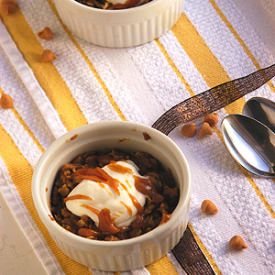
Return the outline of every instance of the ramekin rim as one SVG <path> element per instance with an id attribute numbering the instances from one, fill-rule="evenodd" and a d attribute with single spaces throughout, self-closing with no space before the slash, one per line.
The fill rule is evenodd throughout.
<path id="1" fill-rule="evenodd" d="M 171 225 L 176 223 L 177 218 L 180 214 L 180 210 L 185 208 L 189 201 L 191 193 L 191 171 L 186 157 L 173 140 L 161 132 L 147 125 L 141 123 L 121 121 L 111 121 L 100 121 L 85 125 L 75 129 L 63 135 L 54 141 L 42 156 L 38 162 L 35 169 L 32 180 L 32 195 L 36 209 L 43 223 L 47 227 L 54 227 L 60 234 L 64 234 L 72 241 L 78 242 L 79 244 L 90 245 L 95 245 L 101 247 L 106 247 L 111 246 L 122 247 L 131 244 L 137 244 L 143 241 L 147 241 L 160 235 L 166 231 Z M 172 145 L 177 153 L 182 159 L 186 167 L 185 172 L 187 175 L 185 185 L 187 183 L 186 192 L 180 196 L 179 202 L 183 202 L 177 205 L 172 214 L 170 219 L 164 224 L 158 226 L 152 230 L 146 233 L 136 237 L 128 239 L 111 242 L 109 241 L 86 239 L 65 229 L 55 221 L 52 221 L 46 208 L 51 212 L 48 206 L 43 205 L 42 201 L 37 199 L 40 195 L 40 189 L 36 182 L 40 172 L 40 168 L 43 164 L 44 161 L 55 147 L 67 140 L 72 136 L 80 131 L 86 132 L 90 127 L 95 127 L 100 124 L 106 126 L 117 124 L 121 125 L 126 124 L 133 127 L 142 127 L 159 135 Z"/>
<path id="2" fill-rule="evenodd" d="M 91 7 L 87 5 L 77 2 L 79 1 L 73 0 L 66 0 L 64 1 L 69 1 L 74 5 L 75 5 L 80 8 L 84 8 L 85 10 L 89 10 L 95 12 L 107 14 L 117 14 L 132 13 L 138 11 L 142 9 L 147 8 L 156 4 L 158 2 L 163 1 L 165 0 L 153 0 L 149 2 L 138 6 L 125 9 L 113 10 L 107 10 Z"/>

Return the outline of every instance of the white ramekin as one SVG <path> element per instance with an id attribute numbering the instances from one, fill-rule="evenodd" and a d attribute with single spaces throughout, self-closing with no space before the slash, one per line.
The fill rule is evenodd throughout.
<path id="1" fill-rule="evenodd" d="M 177 21 L 182 11 L 184 0 L 156 0 L 140 6 L 128 9 L 118 10 L 103 10 L 94 8 L 81 4 L 74 0 L 55 0 L 55 4 L 58 12 L 62 20 L 71 31 L 81 38 L 96 45 L 107 47 L 115 47 L 120 48 L 140 45 L 153 40 L 159 37 L 170 29 Z"/>
<path id="2" fill-rule="evenodd" d="M 78 262 L 95 269 L 107 271 L 122 271 L 134 269 L 147 265 L 157 260 L 163 256 L 177 244 L 182 236 L 186 228 L 188 220 L 188 213 L 190 197 L 190 172 L 187 161 L 181 151 L 171 139 L 158 131 L 147 126 L 129 122 L 108 121 L 104 122 L 99 122 L 81 127 L 70 132 L 56 140 L 43 155 L 35 169 L 33 178 L 32 193 L 35 206 L 40 218 L 47 228 L 50 234 L 62 251 L 71 258 Z M 145 151 L 150 153 L 162 162 L 166 167 L 170 168 L 180 188 L 180 197 L 178 205 L 171 216 L 171 219 L 166 223 L 143 235 L 130 239 L 110 242 L 106 241 L 90 240 L 74 234 L 66 230 L 53 219 L 50 209 L 50 198 L 52 186 L 57 172 L 62 165 L 72 160 L 77 155 L 92 150 L 102 149 L 105 148 L 119 148 L 128 150 Z M 144 139 L 143 133 L 148 133 L 152 139 L 146 140 Z"/>

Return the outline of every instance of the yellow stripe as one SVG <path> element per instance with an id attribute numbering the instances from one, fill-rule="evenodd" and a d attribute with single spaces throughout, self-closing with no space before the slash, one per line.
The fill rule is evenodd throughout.
<path id="1" fill-rule="evenodd" d="M 92 63 L 71 32 L 62 21 L 58 14 L 55 6 L 53 2 L 53 0 L 48 0 L 48 2 L 52 10 L 60 22 L 63 27 L 64 30 L 67 34 L 85 61 L 104 91 L 110 103 L 113 107 L 114 109 L 122 120 L 126 120 L 125 116 L 120 109 L 118 105 L 115 101 L 111 93 L 101 77 L 100 76 L 95 67 Z"/>
<path id="2" fill-rule="evenodd" d="M 231 80 L 221 65 L 206 44 L 195 28 L 187 17 L 184 14 L 176 25 L 173 30 L 174 33 L 182 47 L 186 51 L 205 80 L 208 86 L 212 87 L 217 85 L 222 82 L 229 81 Z M 275 213 L 271 206 L 266 199 L 260 190 L 257 186 L 254 180 L 246 173 L 246 177 L 260 199 L 266 208 L 273 218 L 275 217 Z M 240 100 L 235 105 L 234 103 L 224 108 L 229 113 L 241 113 L 245 100 L 243 99 Z M 172 64 L 172 68 L 178 68 L 170 57 L 167 52 L 165 57 L 169 57 L 168 63 Z M 218 136 L 222 141 L 222 137 L 220 131 L 216 130 Z M 163 50 L 167 51 L 163 47 L 162 51 Z M 175 71 L 176 75 L 179 72 Z M 186 80 L 182 83 L 185 84 Z M 192 96 L 195 93 L 191 93 Z M 190 89 L 190 85 L 188 89 L 186 90 Z"/>
<path id="3" fill-rule="evenodd" d="M 152 275 L 177 275 L 178 273 L 175 268 L 174 266 L 168 258 L 167 255 L 156 262 L 146 267 L 150 273 Z"/>
<path id="4" fill-rule="evenodd" d="M 31 180 L 33 171 L 31 166 L 19 150 L 9 135 L 0 124 L 0 134 L 1 138 L 0 147 L 0 155 L 3 159 L 7 167 L 12 180 L 14 183 L 23 201 L 31 215 L 33 219 L 42 233 L 48 245 L 55 255 L 59 262 L 65 273 L 73 275 L 76 274 L 90 274 L 87 268 L 75 262 L 63 254 L 50 236 L 47 230 L 39 218 L 36 211 L 32 201 L 31 193 Z"/>
<path id="5" fill-rule="evenodd" d="M 21 124 L 27 133 L 30 135 L 34 142 L 37 146 L 43 153 L 44 149 L 42 145 L 40 143 L 36 138 L 34 134 L 27 125 L 23 119 L 15 108 L 15 107 L 10 110 L 14 113 L 14 114 L 17 119 Z M 4 93 L 2 88 L 0 86 L 0 96 Z"/>
<path id="6" fill-rule="evenodd" d="M 218 6 L 215 0 L 210 0 L 210 3 L 222 20 L 231 32 L 235 38 L 239 43 L 248 57 L 249 57 L 254 65 L 257 69 L 257 70 L 261 69 L 261 66 L 260 65 L 253 54 L 238 33 L 234 28 L 220 8 Z M 273 92 L 275 92 L 275 88 L 271 81 L 270 81 L 267 83 Z"/>
<path id="7" fill-rule="evenodd" d="M 198 70 L 204 78 L 206 82 L 209 87 L 213 87 L 218 85 L 224 82 L 230 81 L 230 78 L 218 60 L 208 47 L 204 41 L 195 28 L 186 16 L 187 15 L 182 15 L 180 19 L 174 27 L 173 26 L 173 31 L 179 42 L 191 59 Z M 229 105 L 225 108 L 228 113 L 240 113 L 245 102 L 243 98 Z"/>
<path id="8" fill-rule="evenodd" d="M 1 14 L 2 20 L 13 39 L 29 65 L 32 69 L 37 79 L 54 106 L 68 131 L 87 123 L 86 119 L 73 98 L 69 89 L 55 67 L 52 63 L 43 63 L 39 62 L 39 57 L 43 51 L 42 47 L 20 10 L 11 16 L 5 16 Z"/>
<path id="9" fill-rule="evenodd" d="M 204 245 L 195 231 L 192 225 L 189 223 L 188 225 L 197 243 L 200 247 L 202 251 L 207 258 L 213 269 L 215 273 L 219 275 L 222 274 L 215 262 L 213 258 L 208 251 Z"/>

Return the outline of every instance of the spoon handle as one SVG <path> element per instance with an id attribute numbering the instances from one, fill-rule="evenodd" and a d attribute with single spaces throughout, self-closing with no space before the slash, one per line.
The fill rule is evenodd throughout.
<path id="1" fill-rule="evenodd" d="M 259 70 L 241 78 L 224 83 L 202 93 L 192 97 L 176 105 L 165 113 L 154 123 L 152 127 L 166 134 L 168 134 L 175 128 L 181 124 L 186 123 L 222 108 L 249 93 L 257 89 L 267 82 L 275 76 L 275 63 L 269 67 Z"/>

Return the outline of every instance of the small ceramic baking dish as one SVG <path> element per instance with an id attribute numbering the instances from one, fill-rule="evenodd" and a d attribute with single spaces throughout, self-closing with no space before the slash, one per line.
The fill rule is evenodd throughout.
<path id="1" fill-rule="evenodd" d="M 110 121 L 108 122 L 99 122 L 84 126 L 74 130 L 59 138 L 49 147 L 40 160 L 35 169 L 32 188 L 34 204 L 39 215 L 42 221 L 57 244 L 64 253 L 76 261 L 92 268 L 107 271 L 121 271 L 130 270 L 142 267 L 151 263 L 162 257 L 178 243 L 186 228 L 188 220 L 188 213 L 190 197 L 190 188 L 191 182 L 188 164 L 182 152 L 172 140 L 160 132 L 147 126 L 139 124 L 127 122 L 118 122 Z M 170 169 L 180 189 L 180 193 L 178 205 L 172 213 L 170 219 L 165 223 L 160 225 L 151 231 L 140 236 L 129 239 L 117 241 L 107 241 L 87 239 L 70 232 L 65 229 L 54 220 L 51 211 L 50 206 L 51 192 L 56 174 L 62 165 L 69 162 L 79 154 L 93 150 L 107 149 L 105 148 L 115 148 L 132 151 L 144 151 L 149 153 L 159 160 L 164 166 Z M 150 139 L 144 138 L 144 132 Z"/>
<path id="2" fill-rule="evenodd" d="M 106 47 L 115 47 L 117 48 L 135 46 L 143 44 L 153 40 L 159 37 L 170 29 L 177 21 L 182 11 L 184 0 L 154 0 L 143 5 L 131 8 L 118 10 L 106 10 L 90 7 L 73 0 L 55 0 L 55 4 L 58 12 L 61 18 L 68 28 L 79 37 L 94 44 Z"/>

